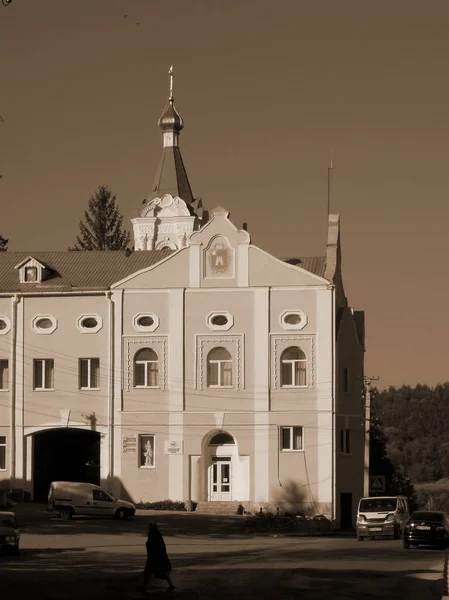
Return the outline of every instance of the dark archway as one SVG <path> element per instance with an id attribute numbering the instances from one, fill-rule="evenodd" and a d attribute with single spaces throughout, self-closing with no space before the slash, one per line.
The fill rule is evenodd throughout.
<path id="1" fill-rule="evenodd" d="M 33 500 L 39 502 L 46 502 L 51 481 L 79 481 L 100 484 L 100 432 L 91 430 L 64 428 L 39 432 L 34 435 L 34 490 Z"/>

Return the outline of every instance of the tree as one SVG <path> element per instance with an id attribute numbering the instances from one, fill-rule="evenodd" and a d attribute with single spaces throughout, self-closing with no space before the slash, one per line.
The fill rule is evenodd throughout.
<path id="1" fill-rule="evenodd" d="M 8 241 L 10 241 L 4 238 L 4 237 L 0 235 L 0 251 L 6 251 L 7 249 Z"/>
<path id="2" fill-rule="evenodd" d="M 79 221 L 80 233 L 77 237 L 77 244 L 68 250 L 82 250 L 86 251 L 101 250 L 126 250 L 130 240 L 130 233 L 122 228 L 123 218 L 116 203 L 116 196 L 105 186 L 99 186 L 98 190 L 90 198 L 88 204 L 88 209 L 85 213 L 85 222 Z"/>

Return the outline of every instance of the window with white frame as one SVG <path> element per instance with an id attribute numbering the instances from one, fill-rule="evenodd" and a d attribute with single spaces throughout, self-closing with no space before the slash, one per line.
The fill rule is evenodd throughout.
<path id="1" fill-rule="evenodd" d="M 100 358 L 79 358 L 79 388 L 83 390 L 90 389 L 100 389 Z"/>
<path id="2" fill-rule="evenodd" d="M 29 267 L 25 267 L 25 282 L 37 282 L 38 278 L 38 271 L 37 267 L 33 266 L 27 266 Z"/>
<path id="3" fill-rule="evenodd" d="M 155 448 L 155 435 L 139 435 L 139 468 L 154 468 L 155 464 L 154 450 Z"/>
<path id="4" fill-rule="evenodd" d="M 207 383 L 208 387 L 232 387 L 232 356 L 226 348 L 218 347 L 213 349 L 208 353 L 207 360 Z"/>
<path id="5" fill-rule="evenodd" d="M 1 360 L 0 361 L 0 390 L 8 390 L 9 384 L 9 365 L 8 360 L 3 359 Z"/>
<path id="6" fill-rule="evenodd" d="M 34 369 L 34 373 L 33 386 L 34 390 L 54 389 L 54 359 L 34 359 L 33 363 Z"/>
<path id="7" fill-rule="evenodd" d="M 282 426 L 281 429 L 280 434 L 281 451 L 298 451 L 303 450 L 303 426 Z"/>
<path id="8" fill-rule="evenodd" d="M 281 387 L 300 387 L 307 386 L 307 360 L 304 351 L 297 347 L 289 347 L 282 352 L 281 359 Z"/>
<path id="9" fill-rule="evenodd" d="M 134 357 L 134 387 L 139 388 L 154 388 L 159 386 L 159 360 L 158 356 L 154 350 L 150 348 L 143 348 L 137 352 Z"/>
<path id="10" fill-rule="evenodd" d="M 349 454 L 350 452 L 350 432 L 349 428 L 345 428 L 340 430 L 340 453 L 345 454 Z"/>
<path id="11" fill-rule="evenodd" d="M 0 470 L 6 470 L 6 436 L 0 436 Z"/>

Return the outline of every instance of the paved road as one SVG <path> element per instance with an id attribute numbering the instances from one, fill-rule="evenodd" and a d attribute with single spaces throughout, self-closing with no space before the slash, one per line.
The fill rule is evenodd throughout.
<path id="1" fill-rule="evenodd" d="M 173 595 L 185 600 L 224 600 L 245 598 L 253 600 L 262 598 L 316 600 L 380 600 L 424 600 L 441 597 L 436 582 L 442 575 L 443 552 L 430 549 L 403 550 L 399 541 L 386 540 L 359 542 L 353 537 L 244 536 L 240 530 L 242 521 L 237 518 L 200 517 L 184 513 L 179 515 L 158 514 L 157 519 L 164 534 L 174 568 L 173 577 L 177 586 Z M 83 597 L 89 600 L 143 598 L 135 589 L 140 582 L 145 559 L 145 532 L 151 516 L 141 515 L 128 522 L 89 519 L 78 519 L 68 522 L 47 518 L 21 518 L 22 534 L 20 557 L 3 557 L 0 563 L 0 597 L 5 600 L 38 597 L 47 600 L 60 600 Z M 148 598 L 166 598 L 165 582 L 154 582 Z"/>

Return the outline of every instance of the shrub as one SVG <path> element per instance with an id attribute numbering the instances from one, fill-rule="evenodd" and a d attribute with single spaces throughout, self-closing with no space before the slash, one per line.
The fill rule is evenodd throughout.
<path id="1" fill-rule="evenodd" d="M 167 500 L 152 502 L 140 502 L 135 505 L 137 509 L 150 510 L 160 510 L 181 511 L 185 511 L 187 510 L 184 502 L 180 501 L 175 501 L 167 499 Z"/>

